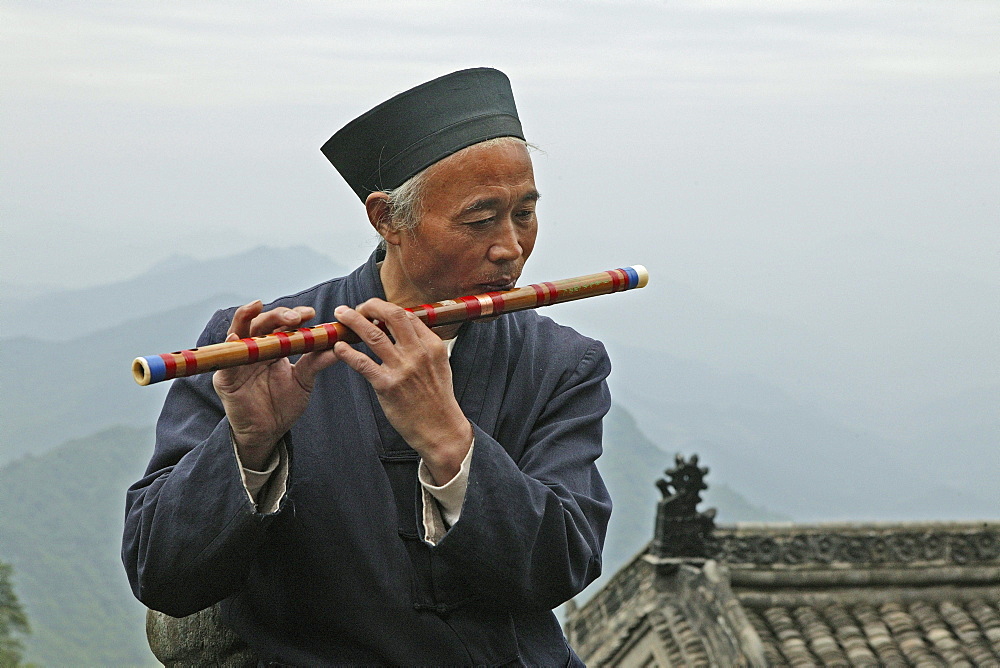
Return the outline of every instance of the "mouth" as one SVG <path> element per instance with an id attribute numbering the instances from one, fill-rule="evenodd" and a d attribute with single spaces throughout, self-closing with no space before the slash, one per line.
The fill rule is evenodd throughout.
<path id="1" fill-rule="evenodd" d="M 515 286 L 517 279 L 515 278 L 504 277 L 493 281 L 477 284 L 477 287 L 482 288 L 482 292 L 498 292 L 513 289 Z"/>

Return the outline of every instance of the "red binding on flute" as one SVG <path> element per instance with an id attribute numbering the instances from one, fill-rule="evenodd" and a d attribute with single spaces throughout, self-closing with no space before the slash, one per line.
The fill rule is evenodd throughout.
<path id="1" fill-rule="evenodd" d="M 281 332 L 229 342 L 225 342 L 177 352 L 137 358 L 132 363 L 132 374 L 138 384 L 144 385 L 287 356 L 332 348 L 337 341 L 358 342 L 358 336 L 337 321 L 289 332 Z M 648 283 L 648 274 L 642 264 L 574 278 L 536 284 L 510 290 L 463 297 L 407 309 L 430 327 L 496 316 L 502 314 L 642 287 Z"/>

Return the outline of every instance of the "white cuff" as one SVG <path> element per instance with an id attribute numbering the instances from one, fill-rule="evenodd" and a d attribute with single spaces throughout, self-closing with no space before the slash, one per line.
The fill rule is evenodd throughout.
<path id="1" fill-rule="evenodd" d="M 459 520 L 467 489 L 474 441 L 473 440 L 457 474 L 442 486 L 434 485 L 432 476 L 422 460 L 418 469 L 418 476 L 421 486 L 424 531 L 425 539 L 429 544 L 435 544 L 441 540 L 448 529 Z"/>
<path id="2" fill-rule="evenodd" d="M 257 471 L 244 467 L 240 459 L 235 440 L 231 438 L 242 481 L 249 498 L 258 512 L 266 514 L 277 510 L 278 505 L 286 490 L 288 473 L 288 461 L 287 450 L 283 438 L 278 444 L 271 456 L 264 471 Z"/>

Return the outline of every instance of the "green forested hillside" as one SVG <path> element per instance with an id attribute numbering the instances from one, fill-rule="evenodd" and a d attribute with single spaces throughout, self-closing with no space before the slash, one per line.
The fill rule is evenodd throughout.
<path id="1" fill-rule="evenodd" d="M 132 598 L 119 557 L 125 489 L 141 476 L 151 448 L 152 430 L 117 427 L 71 442 L 41 456 L 29 456 L 0 468 L 0 560 L 13 564 L 17 577 L 17 591 L 31 624 L 32 634 L 26 638 L 26 660 L 47 666 L 88 666 L 156 665 L 144 640 L 144 607 Z"/>
<path id="2" fill-rule="evenodd" d="M 0 561 L 0 666 L 20 666 L 23 650 L 22 636 L 30 633 L 30 624 L 17 597 L 12 579 L 12 567 L 8 564 Z"/>

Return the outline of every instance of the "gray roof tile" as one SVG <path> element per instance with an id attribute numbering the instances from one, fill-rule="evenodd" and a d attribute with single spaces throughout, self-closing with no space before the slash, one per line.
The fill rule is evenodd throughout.
<path id="1" fill-rule="evenodd" d="M 995 642 L 1000 628 L 1000 600 L 975 599 L 968 601 L 889 601 L 876 607 L 869 604 L 777 606 L 747 609 L 748 617 L 764 644 L 765 657 L 774 665 L 849 665 L 856 666 L 887 665 L 1000 666 L 1000 643 Z"/>

